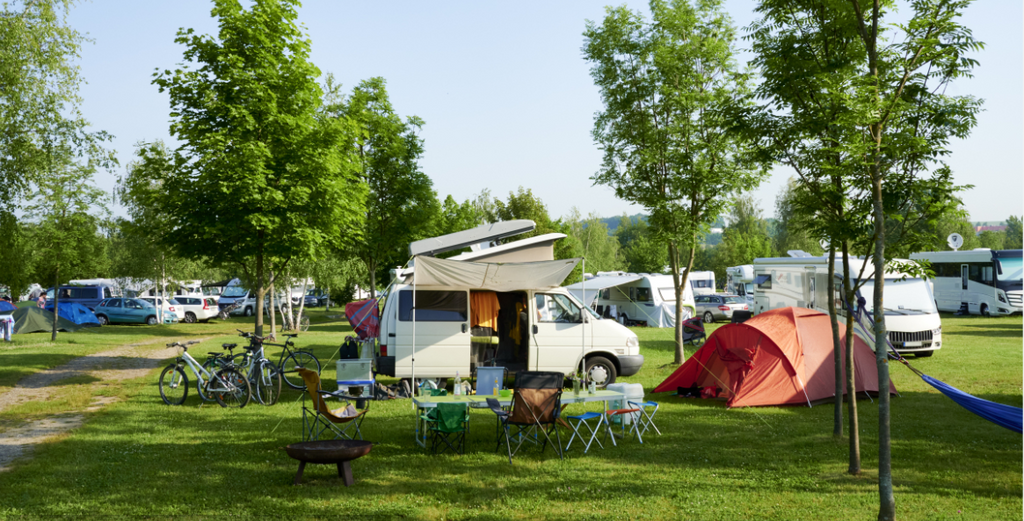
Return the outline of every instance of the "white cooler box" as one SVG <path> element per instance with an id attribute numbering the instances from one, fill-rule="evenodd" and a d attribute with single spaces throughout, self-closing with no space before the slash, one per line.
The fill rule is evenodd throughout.
<path id="1" fill-rule="evenodd" d="M 363 395 L 370 395 L 372 391 L 372 387 L 374 383 L 374 376 L 372 370 L 372 364 L 373 360 L 370 358 L 362 358 L 360 359 L 352 359 L 338 360 L 336 364 L 336 377 L 338 388 L 349 394 L 349 387 L 364 387 Z"/>
<path id="2" fill-rule="evenodd" d="M 625 394 L 625 401 L 620 400 L 613 400 L 609 401 L 609 409 L 625 409 L 630 408 L 626 401 L 640 402 L 644 402 L 644 392 L 642 384 L 634 383 L 614 383 L 606 386 L 607 390 L 619 392 Z M 618 415 L 611 417 L 612 423 L 618 423 L 625 420 L 626 425 L 630 425 L 634 419 L 632 414 Z"/>

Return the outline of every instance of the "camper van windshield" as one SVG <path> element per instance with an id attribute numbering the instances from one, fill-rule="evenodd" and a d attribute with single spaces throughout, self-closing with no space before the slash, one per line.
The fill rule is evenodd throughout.
<path id="1" fill-rule="evenodd" d="M 1005 258 L 999 260 L 1000 267 L 1001 271 L 997 272 L 997 279 L 1000 281 L 1021 281 L 1024 276 L 1024 258 Z"/>
<path id="2" fill-rule="evenodd" d="M 661 299 L 666 302 L 674 302 L 676 299 L 675 292 L 674 288 L 670 287 L 659 288 L 659 294 L 661 295 Z"/>
<path id="3" fill-rule="evenodd" d="M 936 313 L 934 298 L 929 285 L 925 280 L 908 278 L 904 280 L 886 279 L 884 286 L 884 310 L 897 313 L 909 312 Z M 874 280 L 867 280 L 858 292 L 867 300 L 865 311 L 872 313 Z"/>

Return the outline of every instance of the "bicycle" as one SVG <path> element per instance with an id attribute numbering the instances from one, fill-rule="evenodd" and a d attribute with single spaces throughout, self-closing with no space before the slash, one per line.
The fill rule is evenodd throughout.
<path id="1" fill-rule="evenodd" d="M 281 370 L 264 356 L 263 338 L 250 333 L 243 333 L 240 335 L 249 340 L 249 346 L 244 348 L 245 352 L 238 355 L 232 355 L 230 362 L 238 367 L 241 372 L 247 376 L 252 387 L 254 387 L 257 399 L 260 403 L 266 406 L 274 405 L 280 396 L 282 385 Z M 225 344 L 225 347 L 230 345 L 234 348 L 234 344 Z M 236 365 L 235 359 L 239 361 Z"/>
<path id="2" fill-rule="evenodd" d="M 201 395 L 213 396 L 217 403 L 223 407 L 243 408 L 248 402 L 251 391 L 247 379 L 235 369 L 227 367 L 214 373 L 202 367 L 188 352 L 188 346 L 199 342 L 191 341 L 184 344 L 178 342 L 167 344 L 167 347 L 179 347 L 181 351 L 175 362 L 167 366 L 160 375 L 159 386 L 160 396 L 167 405 L 181 405 L 187 399 L 189 382 L 183 367 L 187 366 L 194 374 Z"/>
<path id="3" fill-rule="evenodd" d="M 314 369 L 319 374 L 321 370 L 321 365 L 318 359 L 311 352 L 299 350 L 295 351 L 290 350 L 294 345 L 294 339 L 298 334 L 285 334 L 286 340 L 284 344 L 280 344 L 265 342 L 260 338 L 261 344 L 283 348 L 277 364 L 284 381 L 289 387 L 298 390 L 305 390 L 305 384 L 298 372 L 298 368 L 305 368 Z M 244 336 L 250 334 L 237 329 L 235 329 Z"/>
<path id="4" fill-rule="evenodd" d="M 234 343 L 224 343 L 221 347 L 229 352 L 227 354 L 223 353 L 211 352 L 202 367 L 211 373 L 211 374 L 223 369 L 230 368 L 240 372 L 240 368 L 233 362 L 234 355 L 233 350 L 238 345 Z M 197 386 L 201 399 L 205 401 L 214 401 L 214 397 L 207 396 L 201 386 Z"/>

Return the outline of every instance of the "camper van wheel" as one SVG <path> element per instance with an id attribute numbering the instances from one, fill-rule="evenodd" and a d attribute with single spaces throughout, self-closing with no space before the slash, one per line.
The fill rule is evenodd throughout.
<path id="1" fill-rule="evenodd" d="M 612 362 L 605 358 L 600 356 L 594 356 L 586 360 L 586 375 L 587 379 L 594 382 L 597 387 L 602 388 L 616 381 L 617 371 L 615 366 Z"/>
<path id="2" fill-rule="evenodd" d="M 253 315 L 253 311 L 251 307 L 245 307 L 244 310 L 243 315 L 246 317 L 252 316 Z"/>
<path id="3" fill-rule="evenodd" d="M 980 314 L 983 316 L 990 316 L 989 309 L 987 304 L 982 304 L 980 308 Z"/>
<path id="4" fill-rule="evenodd" d="M 708 311 L 704 313 L 703 319 L 705 323 L 713 323 L 714 319 L 714 316 L 712 312 Z"/>

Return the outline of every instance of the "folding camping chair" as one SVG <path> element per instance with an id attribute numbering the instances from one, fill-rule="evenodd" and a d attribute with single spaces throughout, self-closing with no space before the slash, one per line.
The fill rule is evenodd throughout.
<path id="1" fill-rule="evenodd" d="M 440 454 L 450 450 L 460 454 L 464 453 L 465 440 L 469 419 L 469 412 L 466 403 L 438 403 L 435 409 L 436 413 L 434 426 L 430 428 L 432 435 L 432 453 Z"/>
<path id="2" fill-rule="evenodd" d="M 604 448 L 602 442 L 596 438 L 604 418 L 600 413 L 592 412 L 586 412 L 579 415 L 567 416 L 568 423 L 572 433 L 570 439 L 565 448 L 568 451 L 574 439 L 579 438 L 580 442 L 584 444 L 584 454 L 588 451 L 593 442 L 597 442 L 600 447 Z M 590 434 L 589 439 L 585 439 L 584 434 L 580 428 L 584 426 L 589 430 Z M 598 420 L 596 427 L 591 427 L 588 421 L 594 419 Z"/>
<path id="3" fill-rule="evenodd" d="M 329 432 L 333 434 L 335 439 L 362 439 L 361 425 L 369 409 L 369 400 L 366 401 L 366 408 L 360 412 L 347 402 L 349 397 L 336 392 L 321 391 L 320 386 L 320 377 L 315 371 L 298 367 L 297 371 L 305 382 L 307 392 L 303 397 L 302 405 L 303 423 L 303 441 L 318 440 L 325 433 Z M 327 405 L 324 396 L 332 396 L 340 398 L 345 401 L 345 406 L 332 410 Z M 307 393 L 312 406 L 307 408 L 306 402 Z M 354 429 L 353 435 L 348 433 Z"/>
<path id="4" fill-rule="evenodd" d="M 534 440 L 539 441 L 538 433 L 544 435 L 544 441 L 541 447 L 542 454 L 549 442 L 562 460 L 564 458 L 557 423 L 561 409 L 562 384 L 564 380 L 564 374 L 556 372 L 518 372 L 516 376 L 514 387 L 512 410 L 506 417 L 499 414 L 503 434 L 508 450 L 510 465 L 514 456 L 526 441 L 530 441 L 531 432 Z M 557 443 L 552 442 L 549 435 L 553 432 L 556 436 Z M 515 449 L 511 447 L 513 436 L 517 441 Z M 510 433 L 513 426 L 518 428 L 516 434 Z"/>
<path id="5" fill-rule="evenodd" d="M 638 420 L 642 410 L 638 408 L 632 407 L 630 408 L 608 410 L 605 415 L 606 431 L 604 438 L 607 439 L 610 435 L 613 446 L 617 446 L 615 439 L 616 433 L 612 431 L 611 421 L 614 416 L 620 416 L 620 435 L 624 441 L 631 433 L 642 444 L 642 437 L 639 428 L 640 423 Z M 629 422 L 630 426 L 627 430 L 626 424 Z M 626 422 L 629 415 L 631 421 Z"/>
<path id="6" fill-rule="evenodd" d="M 627 403 L 630 407 L 639 409 L 641 413 L 633 418 L 638 422 L 639 431 L 641 435 L 645 433 L 652 428 L 659 435 L 661 435 L 660 431 L 654 423 L 653 419 L 659 408 L 659 403 L 651 401 L 638 402 L 628 401 Z"/>

